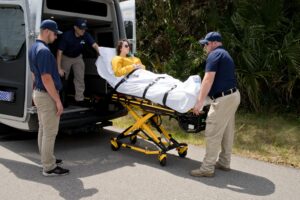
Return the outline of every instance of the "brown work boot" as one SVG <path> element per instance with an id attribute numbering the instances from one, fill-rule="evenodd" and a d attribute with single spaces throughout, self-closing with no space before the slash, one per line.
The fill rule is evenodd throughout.
<path id="1" fill-rule="evenodd" d="M 226 167 L 222 165 L 218 162 L 216 162 L 215 169 L 218 169 L 224 171 L 230 171 L 231 170 L 230 167 Z"/>
<path id="2" fill-rule="evenodd" d="M 190 174 L 191 176 L 200 177 L 212 177 L 214 176 L 214 172 L 203 171 L 198 168 L 199 169 L 192 170 L 191 169 Z"/>

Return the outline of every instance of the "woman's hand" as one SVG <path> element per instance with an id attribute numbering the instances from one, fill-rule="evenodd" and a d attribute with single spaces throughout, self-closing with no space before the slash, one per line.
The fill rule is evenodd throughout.
<path id="1" fill-rule="evenodd" d="M 133 64 L 133 65 L 135 69 L 139 69 L 143 68 L 141 64 Z"/>

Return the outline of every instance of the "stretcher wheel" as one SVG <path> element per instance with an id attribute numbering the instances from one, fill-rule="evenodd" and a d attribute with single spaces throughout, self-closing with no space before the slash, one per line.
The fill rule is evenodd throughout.
<path id="1" fill-rule="evenodd" d="M 158 158 L 159 158 L 159 161 L 161 166 L 165 166 L 166 165 L 166 161 L 167 155 L 165 154 L 160 154 Z"/>
<path id="2" fill-rule="evenodd" d="M 185 158 L 187 154 L 187 148 L 188 150 L 187 146 L 181 146 L 183 147 L 179 147 L 177 148 L 178 154 L 181 158 Z"/>
<path id="3" fill-rule="evenodd" d="M 134 135 L 130 137 L 130 142 L 131 144 L 135 144 L 137 141 L 137 137 L 138 136 Z"/>
<path id="4" fill-rule="evenodd" d="M 117 139 L 113 138 L 111 140 L 111 148 L 113 151 L 117 151 L 121 146 L 116 140 Z"/>

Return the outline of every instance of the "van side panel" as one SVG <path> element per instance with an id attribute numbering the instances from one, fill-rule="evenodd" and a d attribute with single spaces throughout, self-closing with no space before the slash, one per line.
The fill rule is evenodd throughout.
<path id="1" fill-rule="evenodd" d="M 12 93 L 13 97 L 12 102 L 8 101 L 0 101 L 0 108 L 1 114 L 10 115 L 12 116 L 23 117 L 24 106 L 25 96 L 25 91 L 26 57 L 26 52 L 25 41 L 21 49 L 20 54 L 17 60 L 15 60 L 8 62 L 0 62 L 0 91 L 8 91 Z"/>
<path id="2" fill-rule="evenodd" d="M 57 0 L 0 0 L 0 8 L 11 9 L 16 11 L 18 15 L 14 14 L 13 11 L 5 11 L 0 14 L 0 26 L 1 24 L 0 36 L 0 124 L 5 124 L 12 127 L 26 131 L 36 131 L 38 127 L 38 121 L 36 112 L 36 108 L 32 103 L 32 97 L 33 83 L 28 61 L 28 51 L 38 35 L 41 20 L 48 18 L 53 18 L 58 24 L 60 29 L 64 31 L 73 27 L 74 20 L 79 17 L 88 19 L 89 25 L 89 30 L 100 46 L 105 46 L 114 47 L 119 39 L 126 37 L 122 16 L 119 5 L 119 0 L 74 0 L 77 6 L 78 12 L 72 12 L 64 11 L 64 9 L 74 9 L 69 7 L 65 8 L 59 6 L 61 1 Z M 73 106 L 66 107 L 61 119 L 60 128 L 67 127 L 74 127 L 103 122 L 125 115 L 127 112 L 121 105 L 110 102 L 107 84 L 97 73 L 95 66 L 96 55 L 92 48 L 92 51 L 83 53 L 84 60 L 86 64 L 86 96 L 91 99 L 88 103 L 92 104 L 92 108 L 84 108 Z M 98 4 L 102 9 L 107 8 L 102 13 L 100 9 L 96 9 L 94 13 L 89 13 L 90 9 L 83 10 L 79 3 L 83 3 L 85 7 L 92 4 Z M 58 6 L 58 10 L 46 8 L 47 2 L 53 6 Z M 72 99 L 72 90 L 69 95 Z M 16 45 L 11 45 L 11 41 Z M 55 47 L 54 43 L 51 47 Z M 11 98 L 7 101 L 7 97 Z"/>
<path id="3" fill-rule="evenodd" d="M 21 1 L 20 4 L 0 4 L 0 24 L 1 28 L 0 33 L 0 115 L 6 115 L 10 117 L 24 118 L 24 111 L 26 76 L 26 25 L 25 20 L 26 12 L 26 8 L 22 7 Z M 17 1 L 14 3 L 18 3 Z"/>

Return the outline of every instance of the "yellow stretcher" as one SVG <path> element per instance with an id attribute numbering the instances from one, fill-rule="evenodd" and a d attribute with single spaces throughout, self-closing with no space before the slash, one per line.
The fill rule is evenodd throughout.
<path id="1" fill-rule="evenodd" d="M 162 121 L 161 116 L 169 116 L 174 118 L 178 121 L 181 128 L 187 132 L 199 132 L 205 129 L 205 122 L 208 110 L 208 106 L 204 107 L 202 115 L 196 116 L 191 112 L 185 113 L 183 114 L 157 104 L 153 104 L 151 101 L 121 94 L 112 94 L 112 101 L 119 102 L 127 109 L 129 114 L 134 118 L 135 122 L 116 137 L 111 139 L 111 146 L 112 150 L 117 151 L 120 147 L 124 147 L 146 154 L 157 154 L 161 166 L 166 166 L 167 151 L 174 149 L 176 149 L 180 157 L 184 157 L 187 155 L 188 145 L 185 143 L 178 143 L 166 130 L 162 125 Z M 152 142 L 157 148 L 157 150 L 151 150 L 136 146 L 137 136 L 145 140 Z M 123 138 L 129 138 L 130 144 L 122 142 Z M 158 133 L 155 133 L 153 129 L 157 129 Z"/>

